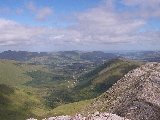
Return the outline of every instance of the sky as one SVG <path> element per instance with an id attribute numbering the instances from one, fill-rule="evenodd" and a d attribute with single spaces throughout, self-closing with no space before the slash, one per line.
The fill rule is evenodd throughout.
<path id="1" fill-rule="evenodd" d="M 0 51 L 11 50 L 39 51 L 83 50 L 87 51 L 98 50 L 102 51 L 133 50 L 160 50 L 160 0 L 0 0 Z"/>

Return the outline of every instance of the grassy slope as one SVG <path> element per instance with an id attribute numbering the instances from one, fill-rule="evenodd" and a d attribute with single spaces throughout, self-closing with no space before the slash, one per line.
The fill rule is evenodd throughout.
<path id="1" fill-rule="evenodd" d="M 72 103 L 68 105 L 62 105 L 57 108 L 51 110 L 51 109 L 46 108 L 45 104 L 44 103 L 44 99 L 43 99 L 38 95 L 36 91 L 41 92 L 41 94 L 43 94 L 41 90 L 35 88 L 29 87 L 25 87 L 24 83 L 31 81 L 32 79 L 31 77 L 26 74 L 26 72 L 33 71 L 41 70 L 46 72 L 47 70 L 43 68 L 40 66 L 36 66 L 24 64 L 20 64 L 14 61 L 5 60 L 1 60 L 0 63 L 0 119 L 3 120 L 11 120 L 13 119 L 18 120 L 22 120 L 31 117 L 39 118 L 43 118 L 49 116 L 65 114 L 71 114 L 69 115 L 76 113 L 82 109 L 84 105 L 85 105 L 89 102 L 87 101 L 83 101 L 75 103 Z M 15 87 L 10 87 L 13 86 Z"/>
<path id="2" fill-rule="evenodd" d="M 22 84 L 31 79 L 31 78 L 24 74 L 25 70 L 24 70 L 20 67 L 16 66 L 13 61 L 0 61 L 0 83 L 3 84 L 1 83 L 5 84 L 12 85 Z"/>
<path id="3" fill-rule="evenodd" d="M 21 85 L 27 82 L 28 80 L 29 82 L 32 78 L 27 75 L 26 72 L 29 71 L 41 70 L 45 69 L 41 67 L 43 66 L 37 66 L 24 64 L 20 64 L 14 61 L 5 60 L 1 60 L 0 63 L 0 84 L 5 84 L 14 86 Z"/>
<path id="4" fill-rule="evenodd" d="M 6 85 L 0 84 L 0 116 L 1 120 L 21 120 L 25 119 L 29 117 L 43 115 L 45 114 L 45 109 L 42 103 L 42 100 L 32 92 L 21 89 L 10 87 Z"/>
<path id="5" fill-rule="evenodd" d="M 75 89 L 74 88 L 73 94 L 75 94 L 74 99 L 80 100 L 89 99 L 96 97 L 101 94 L 107 90 L 122 77 L 131 70 L 139 66 L 141 64 L 136 62 L 131 61 L 127 61 L 118 59 L 116 59 L 105 63 L 102 65 L 98 67 L 94 70 L 86 74 L 80 78 L 79 79 L 80 82 L 79 83 Z"/>
<path id="6" fill-rule="evenodd" d="M 65 115 L 75 115 L 75 114 L 80 112 L 84 107 L 90 104 L 92 100 L 83 100 L 85 101 L 81 101 L 72 103 L 66 104 L 59 106 L 52 110 L 48 113 L 48 116 L 52 116 Z"/>
<path id="7" fill-rule="evenodd" d="M 32 80 L 32 78 L 26 74 L 27 72 L 40 70 L 43 71 L 47 71 L 46 69 L 41 66 L 35 65 L 22 64 L 15 61 L 7 60 L 0 60 L 0 119 L 3 120 L 10 120 L 11 118 L 16 120 L 20 120 L 28 118 L 31 115 L 35 116 L 47 114 L 44 112 L 47 111 L 45 108 L 43 100 L 40 96 L 37 96 L 37 92 L 36 94 L 37 89 L 31 87 L 27 87 L 23 84 Z"/>
<path id="8" fill-rule="evenodd" d="M 42 118 L 58 115 L 73 115 L 77 113 L 90 103 L 91 103 L 91 100 L 76 102 L 77 103 L 72 103 L 60 106 L 52 110 L 48 109 L 46 109 L 43 103 L 43 100 L 36 95 L 33 91 L 28 91 L 21 89 L 10 87 L 6 85 L 2 84 L 0 84 L 0 119 L 3 120 L 25 120 L 26 118 L 30 118 L 32 117 L 41 119 Z"/>
<path id="9" fill-rule="evenodd" d="M 53 108 L 54 108 L 59 105 L 57 103 L 61 102 L 62 104 L 67 103 L 80 101 L 85 100 L 92 99 L 100 95 L 107 90 L 122 77 L 128 72 L 133 69 L 139 66 L 139 63 L 131 61 L 128 61 L 118 59 L 111 61 L 107 62 L 86 74 L 85 74 L 79 78 L 79 82 L 75 88 L 67 89 L 62 89 L 58 91 L 59 90 L 52 92 L 52 90 L 50 94 L 47 98 L 48 103 L 47 104 Z"/>

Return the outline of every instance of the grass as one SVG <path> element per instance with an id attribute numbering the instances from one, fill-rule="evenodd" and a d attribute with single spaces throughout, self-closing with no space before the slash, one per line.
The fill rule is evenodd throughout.
<path id="1" fill-rule="evenodd" d="M 16 63 L 12 61 L 0 61 L 0 84 L 15 85 L 22 84 L 26 82 L 27 81 L 31 80 L 31 78 L 24 74 L 25 72 L 25 70 L 20 67 L 19 67 L 13 63 Z"/>
<path id="2" fill-rule="evenodd" d="M 5 84 L 15 86 L 22 85 L 27 82 L 32 80 L 32 78 L 26 74 L 26 72 L 40 70 L 47 70 L 41 66 L 36 65 L 35 67 L 35 65 L 21 64 L 17 62 L 9 60 L 0 60 L 0 84 Z"/>
<path id="3" fill-rule="evenodd" d="M 29 117 L 38 117 L 45 114 L 45 107 L 43 105 L 42 99 L 37 96 L 33 92 L 22 89 L 10 87 L 6 85 L 1 84 L 0 87 L 0 114 L 1 120 L 21 120 L 25 119 Z M 35 112 L 35 108 L 36 110 L 38 108 L 42 111 L 40 112 Z M 6 93 L 7 91 L 7 95 Z"/>
<path id="4" fill-rule="evenodd" d="M 52 116 L 65 115 L 75 115 L 75 114 L 80 112 L 84 107 L 90 104 L 92 100 L 83 100 L 85 101 L 81 101 L 67 104 L 59 106 L 56 108 L 52 110 L 51 110 L 49 114 Z"/>
<path id="5" fill-rule="evenodd" d="M 48 109 L 44 106 L 43 101 L 43 100 L 32 91 L 26 90 L 27 89 L 22 89 L 10 87 L 6 85 L 1 84 L 0 87 L 0 119 L 3 120 L 24 120 L 31 117 L 41 119 L 47 117 L 61 115 L 73 115 L 79 112 L 86 106 L 90 103 L 91 103 L 91 100 L 87 100 L 73 103 L 62 105 L 54 109 Z"/>
<path id="6" fill-rule="evenodd" d="M 75 98 L 73 99 L 81 100 L 90 99 L 94 98 L 98 96 L 107 90 L 121 78 L 127 73 L 131 70 L 136 68 L 141 64 L 133 61 L 128 61 L 117 59 L 104 63 L 105 64 L 101 65 L 92 71 L 84 75 L 79 78 L 79 82 L 77 86 L 74 89 L 72 95 L 75 94 Z"/>

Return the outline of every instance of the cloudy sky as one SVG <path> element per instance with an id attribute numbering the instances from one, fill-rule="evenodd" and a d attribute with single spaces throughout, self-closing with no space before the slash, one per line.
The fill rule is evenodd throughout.
<path id="1" fill-rule="evenodd" d="M 0 0 L 0 51 L 9 50 L 7 49 L 16 50 L 43 51 L 73 50 L 101 50 L 105 51 L 122 50 L 160 50 L 160 0 Z"/>

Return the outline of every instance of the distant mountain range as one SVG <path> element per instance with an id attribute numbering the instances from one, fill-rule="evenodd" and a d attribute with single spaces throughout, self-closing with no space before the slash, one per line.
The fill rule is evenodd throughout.
<path id="1" fill-rule="evenodd" d="M 128 52 L 118 53 L 117 55 L 122 57 L 125 58 L 129 59 L 142 61 L 155 62 L 159 62 L 160 60 L 160 51 L 136 51 L 132 52 Z"/>
<path id="2" fill-rule="evenodd" d="M 16 60 L 19 61 L 26 61 L 34 57 L 39 57 L 46 56 L 49 54 L 45 52 L 39 52 L 41 53 L 36 52 L 32 52 L 22 51 L 15 51 L 7 50 L 9 51 L 5 51 L 1 53 L 0 54 L 0 59 Z"/>
<path id="3" fill-rule="evenodd" d="M 160 51 L 140 51 L 128 52 L 124 52 L 108 53 L 100 51 L 87 52 L 75 51 L 69 51 L 51 52 L 37 52 L 19 51 L 15 51 L 7 50 L 9 51 L 5 51 L 1 53 L 0 54 L 0 59 L 4 59 L 20 61 L 26 61 L 30 60 L 34 58 L 45 57 L 51 58 L 52 57 L 57 56 L 61 58 L 77 60 L 81 59 L 82 60 L 88 60 L 94 62 L 101 62 L 105 60 L 108 60 L 118 58 L 124 58 L 134 60 L 139 60 L 143 61 L 156 62 L 160 61 Z"/>

